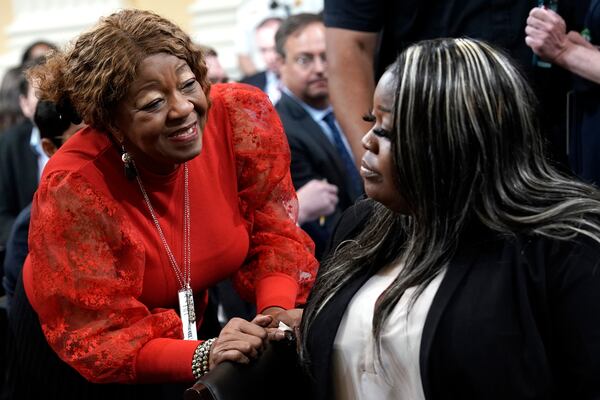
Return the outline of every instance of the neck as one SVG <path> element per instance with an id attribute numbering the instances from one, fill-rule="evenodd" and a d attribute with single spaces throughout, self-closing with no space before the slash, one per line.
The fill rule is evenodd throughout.
<path id="1" fill-rule="evenodd" d="M 304 102 L 311 107 L 317 109 L 322 110 L 327 108 L 330 104 L 327 97 L 323 98 L 303 99 Z"/>
<path id="2" fill-rule="evenodd" d="M 154 162 L 142 156 L 132 155 L 137 169 L 154 175 L 167 176 L 174 172 L 180 164 L 172 164 L 166 165 Z"/>

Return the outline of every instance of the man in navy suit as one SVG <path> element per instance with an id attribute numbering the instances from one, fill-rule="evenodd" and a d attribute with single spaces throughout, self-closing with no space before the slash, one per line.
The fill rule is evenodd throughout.
<path id="1" fill-rule="evenodd" d="M 330 213 L 320 215 L 315 212 L 305 218 L 301 226 L 313 239 L 316 245 L 316 254 L 318 258 L 323 254 L 334 226 L 342 211 L 353 203 L 363 192 L 362 183 L 351 154 L 349 146 L 333 114 L 329 99 L 327 75 L 327 62 L 325 56 L 325 28 L 320 16 L 313 14 L 298 14 L 290 17 L 283 22 L 276 34 L 276 49 L 279 55 L 282 87 L 282 95 L 276 106 L 290 145 L 292 159 L 291 164 L 291 173 L 294 184 L 299 193 L 300 215 L 307 209 L 313 209 L 313 203 L 335 204 Z M 315 184 L 319 181 L 322 186 L 308 197 L 303 195 L 303 190 Z"/>

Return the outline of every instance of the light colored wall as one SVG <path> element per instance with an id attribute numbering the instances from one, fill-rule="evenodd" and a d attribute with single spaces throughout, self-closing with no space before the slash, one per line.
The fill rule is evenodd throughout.
<path id="1" fill-rule="evenodd" d="M 8 26 L 13 17 L 12 5 L 10 0 L 0 0 L 0 54 L 6 53 L 8 50 L 7 35 L 6 35 L 4 27 Z"/>
<path id="2" fill-rule="evenodd" d="M 228 70 L 232 78 L 237 76 L 236 62 L 233 47 L 235 12 L 238 6 L 244 0 L 52 0 L 0 0 L 0 77 L 10 67 L 17 64 L 23 49 L 34 40 L 43 38 L 62 45 L 76 37 L 83 30 L 93 25 L 101 15 L 106 15 L 120 8 L 135 8 L 151 10 L 175 22 L 191 35 L 194 40 L 201 38 L 203 43 L 215 47 L 219 52 L 222 63 Z"/>
<path id="3" fill-rule="evenodd" d="M 194 0 L 129 0 L 129 4 L 134 8 L 154 11 L 158 14 L 172 21 L 189 33 L 191 21 L 191 16 L 189 12 L 189 8 L 193 1 Z M 217 1 L 215 0 L 205 0 L 208 1 Z"/>

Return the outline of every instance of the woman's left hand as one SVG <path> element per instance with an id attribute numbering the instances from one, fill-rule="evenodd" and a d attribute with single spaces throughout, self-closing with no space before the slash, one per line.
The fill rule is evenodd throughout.
<path id="1" fill-rule="evenodd" d="M 209 361 L 210 369 L 224 361 L 232 361 L 246 364 L 257 357 L 264 348 L 267 340 L 271 335 L 268 331 L 268 327 L 272 321 L 272 317 L 263 315 L 257 315 L 251 322 L 238 318 L 232 318 L 223 328 L 213 345 L 210 352 Z"/>

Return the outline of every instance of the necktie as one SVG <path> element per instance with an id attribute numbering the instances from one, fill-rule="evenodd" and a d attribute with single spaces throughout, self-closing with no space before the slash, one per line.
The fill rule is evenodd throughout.
<path id="1" fill-rule="evenodd" d="M 332 134 L 335 147 L 343 163 L 345 169 L 352 183 L 352 190 L 354 194 L 353 199 L 354 201 L 362 192 L 362 180 L 355 166 L 354 161 L 351 155 L 347 150 L 342 138 L 341 133 L 337 127 L 333 112 L 330 112 L 323 117 L 323 121 L 329 126 Z"/>

